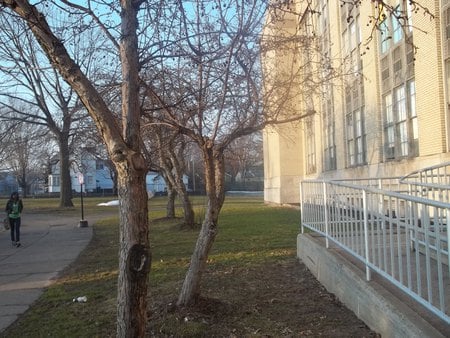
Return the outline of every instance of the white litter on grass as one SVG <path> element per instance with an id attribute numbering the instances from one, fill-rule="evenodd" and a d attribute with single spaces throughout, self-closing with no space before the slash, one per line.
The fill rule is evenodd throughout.
<path id="1" fill-rule="evenodd" d="M 82 303 L 86 303 L 87 301 L 87 297 L 85 296 L 79 296 L 81 297 L 74 298 L 73 301 L 74 302 Z"/>
<path id="2" fill-rule="evenodd" d="M 96 205 L 98 206 L 118 206 L 119 204 L 119 200 L 111 200 L 113 201 L 103 202 Z M 148 191 L 148 199 L 150 199 L 154 197 L 154 193 L 152 191 Z"/>
<path id="3" fill-rule="evenodd" d="M 111 201 L 105 202 L 97 204 L 97 206 L 115 206 L 119 205 L 119 200 L 113 200 Z"/>

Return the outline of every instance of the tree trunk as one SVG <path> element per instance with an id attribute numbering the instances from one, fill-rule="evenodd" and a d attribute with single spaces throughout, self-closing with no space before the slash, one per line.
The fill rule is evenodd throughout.
<path id="1" fill-rule="evenodd" d="M 140 120 L 141 114 L 139 96 L 139 68 L 137 28 L 138 24 L 137 15 L 141 1 L 137 0 L 121 0 L 121 33 L 120 54 L 122 74 L 122 103 L 122 121 L 123 139 L 127 148 L 115 148 L 109 150 L 118 172 L 118 189 L 120 205 L 120 233 L 117 330 L 117 337 L 142 337 L 146 336 L 147 318 L 147 303 L 148 277 L 151 261 L 148 233 L 148 196 L 146 186 L 147 167 L 141 150 L 140 127 Z"/>
<path id="2" fill-rule="evenodd" d="M 170 181 L 166 179 L 167 189 L 168 198 L 166 208 L 166 217 L 169 218 L 175 218 L 175 204 L 176 192 L 173 186 L 170 182 Z"/>
<path id="3" fill-rule="evenodd" d="M 147 276 L 150 269 L 151 256 L 149 251 L 147 194 L 145 180 L 147 169 L 140 147 L 140 115 L 138 70 L 139 72 L 137 31 L 138 26 L 137 17 L 141 0 L 121 0 L 121 33 L 120 54 L 122 70 L 122 133 L 117 123 L 117 119 L 93 84 L 81 70 L 68 53 L 63 43 L 54 35 L 43 14 L 27 1 L 8 1 L 0 0 L 0 4 L 8 7 L 25 20 L 52 64 L 76 92 L 93 119 L 107 147 L 110 157 L 118 171 L 118 184 L 120 207 L 120 232 L 118 296 L 117 336 L 121 338 L 132 337 L 144 337 L 146 332 L 147 316 Z"/>
<path id="4" fill-rule="evenodd" d="M 183 195 L 182 194 L 182 199 L 184 214 L 184 224 L 188 227 L 194 227 L 195 223 L 195 215 L 191 201 L 186 191 L 185 191 Z"/>
<path id="5" fill-rule="evenodd" d="M 187 306 L 196 302 L 200 294 L 200 285 L 202 276 L 205 269 L 208 256 L 218 231 L 218 217 L 224 201 L 224 169 L 223 152 L 219 151 L 213 151 L 213 149 L 204 147 L 203 151 L 205 166 L 205 174 L 207 198 L 208 200 L 206 211 L 205 219 L 202 225 L 190 263 L 177 303 L 178 306 Z"/>
<path id="6" fill-rule="evenodd" d="M 27 192 L 28 194 L 27 187 L 27 178 L 26 169 L 23 165 L 20 172 L 20 176 L 17 178 L 18 184 L 22 191 L 22 197 L 25 198 L 27 197 Z"/>
<path id="7" fill-rule="evenodd" d="M 187 192 L 186 187 L 183 180 L 184 168 L 180 166 L 178 161 L 176 161 L 177 165 L 173 167 L 175 169 L 172 175 L 173 179 L 173 185 L 175 188 L 179 197 L 181 198 L 183 206 L 184 218 L 184 224 L 186 227 L 193 228 L 195 223 L 195 215 L 191 201 Z"/>
<path id="8" fill-rule="evenodd" d="M 119 260 L 117 333 L 119 337 L 144 337 L 147 320 L 147 304 L 148 274 L 150 270 L 151 256 L 149 249 L 148 228 L 148 217 L 147 196 L 145 178 L 146 172 L 142 170 L 137 170 L 127 164 L 118 166 L 118 184 L 120 207 L 120 239 Z"/>
<path id="9" fill-rule="evenodd" d="M 63 136 L 60 136 L 58 142 L 59 140 L 59 147 L 60 151 L 59 154 L 60 162 L 59 160 L 60 170 L 60 200 L 59 207 L 73 207 L 72 196 L 72 184 L 70 174 L 70 162 L 69 158 L 70 154 L 68 143 L 68 139 Z"/>
<path id="10" fill-rule="evenodd" d="M 182 201 L 183 206 L 184 220 L 184 225 L 189 228 L 193 228 L 195 223 L 195 215 L 192 204 L 183 181 L 182 179 L 182 175 L 176 173 L 173 175 L 174 185 L 178 195 Z"/>

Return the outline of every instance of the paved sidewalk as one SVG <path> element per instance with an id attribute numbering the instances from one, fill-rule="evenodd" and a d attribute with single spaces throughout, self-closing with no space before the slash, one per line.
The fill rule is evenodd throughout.
<path id="1" fill-rule="evenodd" d="M 41 214 L 31 214 L 23 213 L 22 217 L 21 236 L 21 247 L 17 248 L 12 246 L 9 231 L 5 231 L 2 226 L 0 233 L 0 332 L 4 331 L 11 324 L 37 300 L 45 288 L 50 285 L 63 269 L 76 259 L 92 238 L 92 226 L 79 228 L 79 217 L 59 217 L 54 218 Z"/>

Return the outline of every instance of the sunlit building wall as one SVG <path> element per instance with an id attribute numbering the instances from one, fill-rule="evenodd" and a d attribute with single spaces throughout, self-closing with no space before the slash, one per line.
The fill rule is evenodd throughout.
<path id="1" fill-rule="evenodd" d="M 360 6 L 341 5 L 341 1 L 316 0 L 308 13 L 304 7 L 306 2 L 300 1 L 296 4 L 297 14 L 286 15 L 286 22 L 277 22 L 283 32 L 288 25 L 290 32 L 314 37 L 322 52 L 310 56 L 320 61 L 325 73 L 324 55 L 331 68 L 339 75 L 321 83 L 321 93 L 308 97 L 302 88 L 298 88 L 298 100 L 295 109 L 315 112 L 297 122 L 269 127 L 264 131 L 265 187 L 265 201 L 277 203 L 299 203 L 299 183 L 302 179 L 319 178 L 331 178 L 336 179 L 403 176 L 415 170 L 450 160 L 449 143 L 450 25 L 450 1 L 419 1 L 431 14 L 424 14 L 423 9 L 414 10 L 407 0 L 391 0 L 394 16 L 385 8 L 375 6 L 372 1 L 362 1 Z M 268 53 L 262 57 L 267 69 L 276 70 L 287 69 L 292 67 L 288 57 Z M 298 55 L 301 65 L 301 58 L 316 51 L 292 51 Z M 272 26 L 267 28 L 273 35 L 278 30 Z M 379 18 L 378 27 L 374 26 L 375 18 Z M 299 76 L 308 76 L 307 72 L 300 72 Z"/>

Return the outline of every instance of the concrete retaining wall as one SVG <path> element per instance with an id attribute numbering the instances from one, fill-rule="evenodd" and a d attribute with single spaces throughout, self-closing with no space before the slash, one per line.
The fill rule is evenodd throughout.
<path id="1" fill-rule="evenodd" d="M 409 307 L 398 300 L 396 296 L 374 281 L 366 282 L 365 273 L 352 264 L 334 249 L 326 249 L 323 244 L 311 234 L 299 234 L 297 238 L 297 255 L 328 291 L 334 294 L 350 309 L 373 330 L 379 333 L 384 337 L 446 337 L 438 331 Z"/>

